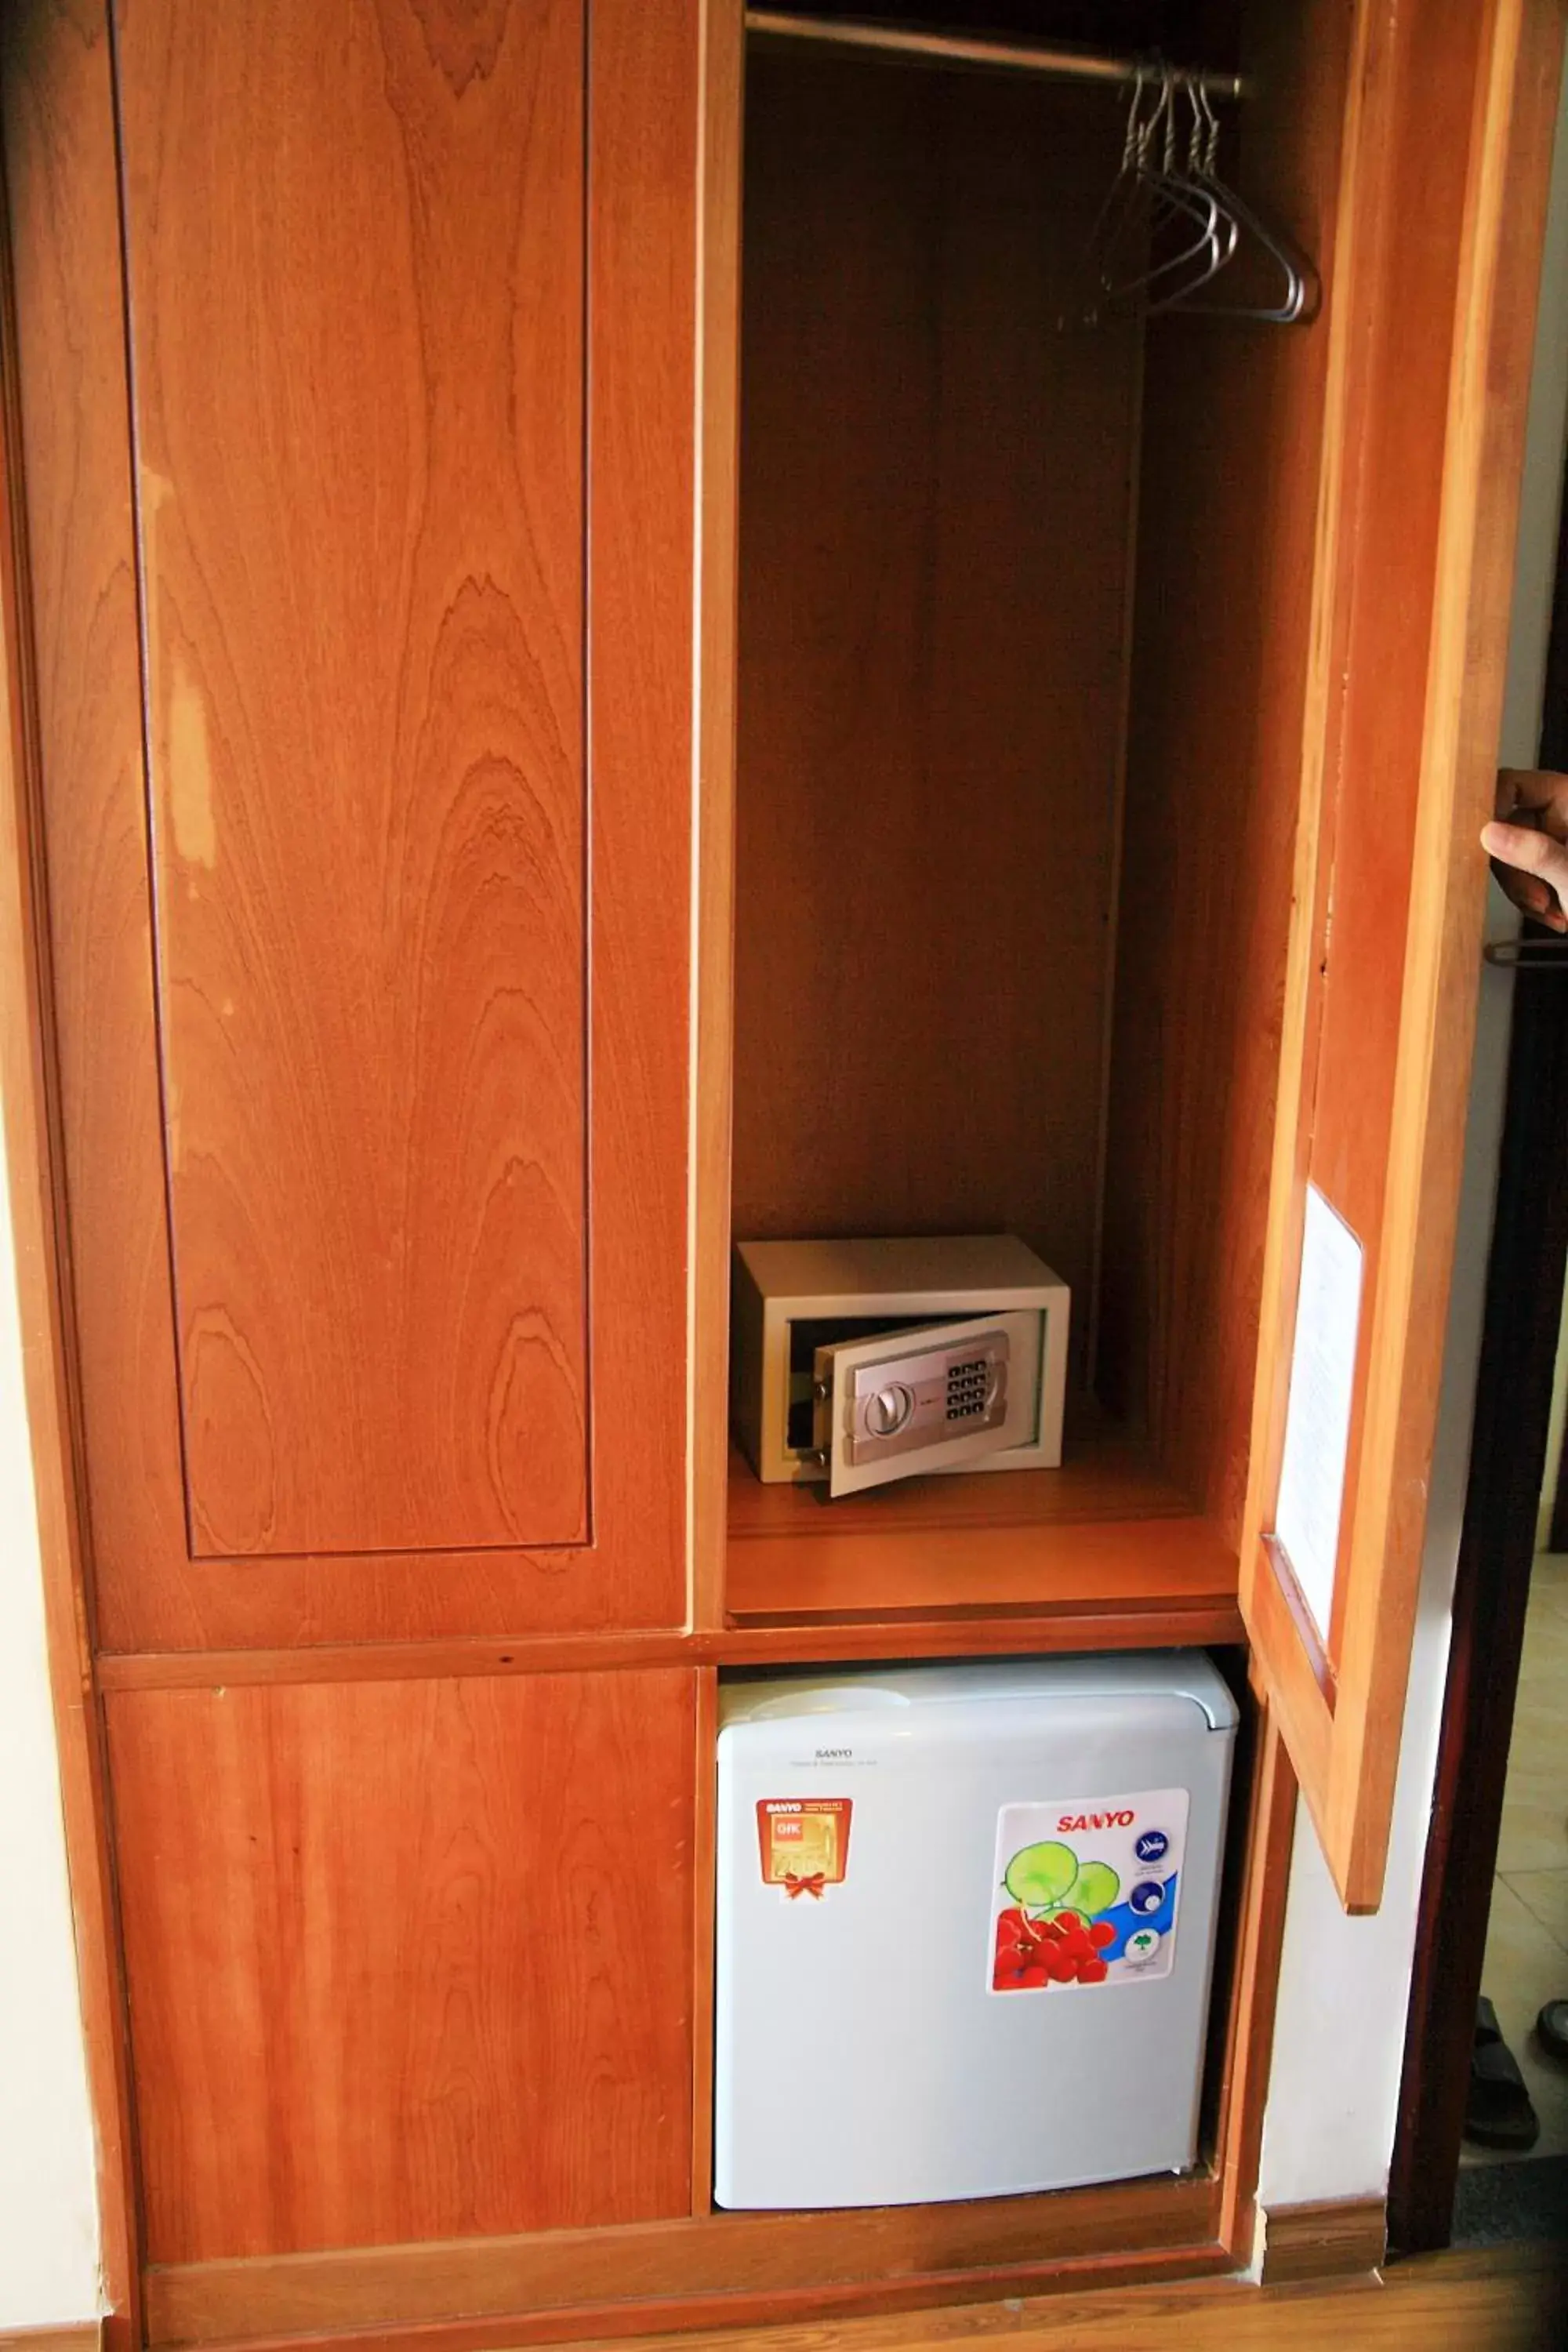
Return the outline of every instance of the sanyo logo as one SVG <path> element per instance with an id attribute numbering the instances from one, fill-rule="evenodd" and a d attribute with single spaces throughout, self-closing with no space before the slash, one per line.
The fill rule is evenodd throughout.
<path id="1" fill-rule="evenodd" d="M 1136 1817 L 1132 1810 L 1121 1810 L 1116 1811 L 1067 1814 L 1058 1817 L 1058 1828 L 1060 1832 L 1097 1831 L 1116 1827 L 1131 1827 Z"/>
<path id="2" fill-rule="evenodd" d="M 817 1747 L 815 1750 L 816 1761 L 837 1761 L 851 1760 L 853 1753 L 852 1748 L 847 1747 Z"/>

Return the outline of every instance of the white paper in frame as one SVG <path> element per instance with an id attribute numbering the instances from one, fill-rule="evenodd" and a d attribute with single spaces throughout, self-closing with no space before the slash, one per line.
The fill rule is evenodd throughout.
<path id="1" fill-rule="evenodd" d="M 1300 1278 L 1275 1532 L 1327 1652 L 1332 1612 L 1337 1555 L 1347 1465 L 1363 1265 L 1363 1246 L 1315 1186 L 1307 1187 Z"/>

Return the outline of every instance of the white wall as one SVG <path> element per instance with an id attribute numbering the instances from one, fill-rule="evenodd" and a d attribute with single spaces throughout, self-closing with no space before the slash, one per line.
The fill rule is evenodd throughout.
<path id="1" fill-rule="evenodd" d="M 1553 1392 L 1535 1538 L 1537 1551 L 1547 1549 L 1563 1456 L 1564 1432 L 1568 1423 L 1568 1290 L 1565 1290 L 1556 1357 Z"/>
<path id="2" fill-rule="evenodd" d="M 34 1490 L 25 1408 L 8 1198 L 0 1192 L 0 2328 L 91 2319 L 100 2309 L 94 2149 L 68 1902 L 57 1758 L 47 1669 Z"/>
<path id="3" fill-rule="evenodd" d="M 1350 1920 L 1342 1912 L 1305 1808 L 1299 1813 L 1259 2191 L 1263 2207 L 1384 2193 L 1392 2153 L 1418 1899 L 1429 1819 L 1447 1661 L 1452 1593 L 1462 1519 L 1502 1115 L 1512 982 L 1503 971 L 1484 968 L 1458 1236 L 1422 1579 L 1384 1898 L 1374 1917 Z M 1512 633 L 1500 764 L 1529 767 L 1537 756 L 1568 409 L 1568 89 L 1559 120 L 1531 397 Z M 1518 927 L 1508 903 L 1493 885 L 1488 936 L 1504 938 Z"/>

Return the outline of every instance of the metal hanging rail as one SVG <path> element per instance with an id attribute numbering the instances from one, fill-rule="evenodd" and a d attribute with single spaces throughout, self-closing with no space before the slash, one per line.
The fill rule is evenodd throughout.
<path id="1" fill-rule="evenodd" d="M 825 19 L 785 9 L 747 7 L 745 28 L 757 36 L 858 52 L 865 52 L 1116 85 L 1129 84 L 1152 70 L 1150 64 L 1036 42 L 923 31 L 864 21 Z M 1200 89 L 1211 99 L 1236 100 L 1245 96 L 1245 81 L 1233 75 L 1173 68 L 1169 78 L 1178 88 Z"/>

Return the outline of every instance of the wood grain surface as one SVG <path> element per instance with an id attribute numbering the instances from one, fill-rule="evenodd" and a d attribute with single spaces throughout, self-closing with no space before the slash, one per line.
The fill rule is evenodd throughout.
<path id="1" fill-rule="evenodd" d="M 214 866 L 181 856 L 165 793 L 151 806 L 159 883 L 194 983 L 173 1035 L 184 1094 L 161 1095 L 112 95 L 96 9 L 26 0 L 9 15 L 5 101 L 16 184 L 20 378 L 31 527 L 39 549 L 39 729 L 65 1155 L 100 1639 L 108 1649 L 458 1636 L 684 1619 L 692 514 L 698 7 L 597 0 L 584 184 L 580 56 L 563 16 L 499 7 L 471 20 L 367 0 L 346 23 L 341 76 L 319 11 L 270 11 L 268 38 L 168 0 L 137 11 L 122 58 L 142 407 L 154 450 L 139 485 L 152 587 L 165 583 L 152 750 L 166 782 L 175 667 L 184 661 L 182 758 L 205 730 L 207 774 L 225 793 Z M 178 1126 L 191 1192 L 174 1188 L 174 1235 L 265 1324 L 268 1396 L 290 1425 L 279 1462 L 251 1388 L 201 1390 L 215 1509 L 195 1543 L 429 1542 L 436 1552 L 268 1553 L 266 1571 L 191 1558 L 183 1451 L 194 1391 L 177 1366 L 164 1146 Z M 496 1373 L 530 1298 L 562 1325 L 540 1411 Z M 588 835 L 581 804 L 583 383 L 593 509 Z M 593 1546 L 584 1548 L 584 1280 L 592 1307 Z M 353 278 L 329 315 L 289 268 L 291 251 L 346 271 Z M 250 168 L 267 107 L 288 100 L 272 199 Z M 309 795 L 305 737 L 334 790 L 279 834 L 273 801 Z M 553 57 L 554 121 L 520 137 L 535 74 Z M 210 323 L 247 270 L 267 297 L 220 338 Z M 249 980 L 200 1002 L 202 960 L 241 954 Z M 244 1066 L 216 1052 L 231 997 L 255 1031 Z M 473 275 L 538 292 L 513 313 L 463 289 Z M 213 294 L 196 322 L 167 278 L 179 258 Z M 585 1096 L 581 1003 L 584 861 L 592 964 Z M 480 180 L 506 157 L 510 252 Z M 384 1340 L 347 1362 L 343 1333 L 379 1314 Z M 353 208 L 360 162 L 382 202 L 374 235 Z M 268 1136 L 242 1123 L 278 1087 L 289 1096 Z M 175 202 L 209 171 L 227 209 Z M 79 60 L 64 81 L 40 70 L 52 41 Z M 316 851 L 338 861 L 337 906 L 323 900 Z M 584 1105 L 593 1215 L 583 1264 Z M 281 1205 L 307 1178 L 316 1189 L 283 1231 Z M 387 674 L 403 627 L 415 667 Z M 443 738 L 414 726 L 426 692 Z M 218 1337 L 206 1364 L 238 1361 Z"/>
<path id="2" fill-rule="evenodd" d="M 1318 2284 L 1257 2288 L 1230 2278 L 1173 2276 L 1155 2261 L 1114 2273 L 1110 2263 L 1091 2282 L 1078 2276 L 1028 2294 L 976 2304 L 962 2294 L 915 2305 L 889 2292 L 881 2316 L 863 2316 L 850 2308 L 769 2328 L 773 2352 L 952 2352 L 952 2347 L 1005 2345 L 1010 2352 L 1123 2352 L 1145 2340 L 1177 2341 L 1191 2352 L 1319 2352 L 1330 2343 L 1348 2352 L 1399 2352 L 1415 2341 L 1435 2352 L 1544 2352 L 1561 2342 L 1568 2315 L 1568 2282 L 1554 2248 L 1489 2248 L 1396 2265 L 1385 2273 Z M 522 2341 L 565 2340 L 562 2321 L 535 2317 L 509 2337 L 504 2322 L 438 2324 L 407 2334 L 408 2352 L 493 2352 Z M 721 2319 L 682 2340 L 692 2352 L 749 2352 L 758 2340 L 756 2324 Z M 385 2342 L 363 2334 L 351 2337 L 272 2338 L 267 2352 L 321 2352 L 330 2341 L 367 2352 Z M 596 2347 L 614 2340 L 627 2352 L 665 2352 L 668 2335 L 610 2335 L 608 2315 L 597 2320 Z"/>
<path id="3" fill-rule="evenodd" d="M 595 1559 L 578 1576 L 544 1559 L 540 1578 L 568 1588 L 554 1622 L 684 1622 L 689 1610 L 689 1424 L 692 879 L 696 477 L 701 0 L 592 0 L 589 113 L 589 719 L 591 791 L 591 1151 Z"/>
<path id="4" fill-rule="evenodd" d="M 1373 1381 L 1369 1389 L 1339 1634 L 1340 1692 L 1354 1704 L 1336 1715 L 1336 1788 L 1329 1806 L 1328 1843 L 1337 1873 L 1358 1901 L 1380 1895 L 1399 1762 L 1401 1725 L 1426 1531 L 1426 1504 L 1447 1344 L 1450 1275 L 1458 1227 L 1485 908 L 1484 863 L 1478 835 L 1492 806 L 1512 612 L 1516 533 L 1545 222 L 1564 47 L 1564 15 L 1554 0 L 1520 0 L 1499 10 L 1472 97 L 1470 168 L 1444 456 L 1444 497 L 1404 981 L 1404 1032 L 1394 1080 L 1382 1262 L 1372 1311 Z"/>
<path id="5" fill-rule="evenodd" d="M 0 2331 L 0 2352 L 97 2352 L 97 2347 L 108 2341 L 108 2322 L 93 2321 Z"/>
<path id="6" fill-rule="evenodd" d="M 4 82 L 7 179 L 12 213 L 26 496 L 35 588 L 42 839 L 35 854 L 47 887 L 50 969 L 76 1325 L 75 1339 L 92 1519 L 89 1573 L 107 1611 L 116 1559 L 143 1573 L 164 1553 L 184 1558 L 186 1545 L 156 1075 L 141 731 L 141 686 L 110 46 L 103 10 L 91 0 L 38 0 L 8 12 Z"/>
<path id="7" fill-rule="evenodd" d="M 1347 141 L 1346 274 L 1338 313 L 1314 634 L 1321 678 L 1309 709 L 1307 769 L 1322 789 L 1298 864 L 1248 1503 L 1242 1546 L 1242 1604 L 1335 1880 L 1351 1908 L 1375 1908 L 1381 1892 L 1418 1581 L 1460 1178 L 1483 905 L 1479 827 L 1490 806 L 1507 645 L 1515 515 L 1563 23 L 1551 0 L 1501 0 L 1459 17 L 1433 5 L 1390 23 L 1367 16 Z M 1364 1248 L 1360 1342 L 1334 1605 L 1327 1644 L 1331 1687 L 1297 1626 L 1270 1546 L 1288 1391 L 1305 1181 L 1310 1177 L 1349 1223 Z M 1430 141 L 1439 121 L 1448 164 L 1435 172 Z"/>
<path id="8" fill-rule="evenodd" d="M 648 2221 L 689 2210 L 695 1676 L 667 1669 L 637 1675 L 117 1695 L 108 1706 L 149 2261 L 158 2263 Z"/>
<path id="9" fill-rule="evenodd" d="M 1296 2284 L 1305 2280 L 1373 2273 L 1384 2263 L 1387 2242 L 1385 2202 L 1382 2198 L 1363 2198 L 1275 2207 L 1268 2211 L 1261 2279 L 1267 2284 Z"/>
<path id="10" fill-rule="evenodd" d="M 1236 1560 L 1211 1522 L 1192 1516 L 1145 1522 L 1038 1523 L 973 1528 L 962 1536 L 916 1532 L 895 1541 L 880 1535 L 759 1542 L 731 1549 L 729 1609 L 741 1630 L 879 1627 L 901 1656 L 906 1634 L 921 1628 L 921 1652 L 982 1653 L 1012 1620 L 1033 1626 L 1033 1640 L 1047 1649 L 1220 1643 L 1238 1638 L 1242 1622 L 1235 1594 Z"/>
<path id="11" fill-rule="evenodd" d="M 570 1543 L 586 1535 L 584 594 L 584 33 L 582 0 L 518 0 L 465 14 L 363 0 L 344 10 L 165 0 L 126 11 L 117 49 L 145 651 L 161 1066 L 188 1509 L 196 1556 Z"/>
<path id="12" fill-rule="evenodd" d="M 805 1542 L 814 1534 L 826 1541 L 849 1533 L 903 1540 L 923 1532 L 1108 1520 L 1159 1519 L 1194 1515 L 1195 1505 L 1164 1473 L 1152 1444 L 1089 1407 L 1071 1413 L 1065 1436 L 1062 1465 L 1056 1470 L 995 1471 L 975 1475 L 934 1475 L 903 1480 L 880 1490 L 830 1498 L 826 1486 L 759 1481 L 737 1444 L 730 1449 L 729 1535 L 731 1544 L 778 1536 Z"/>
<path id="13" fill-rule="evenodd" d="M 715 0 L 703 9 L 700 376 L 702 405 L 698 586 L 700 604 L 698 724 L 700 785 L 697 810 L 696 1004 L 692 1240 L 692 1375 L 691 1622 L 710 1627 L 722 1622 L 728 1489 L 737 648 L 740 302 L 742 256 L 742 162 L 746 41 L 741 0 Z"/>
<path id="14" fill-rule="evenodd" d="M 522 2315 L 572 2328 L 572 2305 L 594 2306 L 576 2325 L 619 2334 L 645 2323 L 665 2298 L 664 2318 L 679 2325 L 668 2299 L 787 2315 L 792 2307 L 874 2305 L 879 2296 L 939 2294 L 968 2273 L 983 2272 L 994 2293 L 1005 2292 L 1016 2273 L 1116 2261 L 1133 2243 L 1154 2258 L 1162 2249 L 1196 2250 L 1212 2229 L 1215 2184 L 1196 2179 L 1153 2180 L 1048 2195 L 823 2213 L 730 2213 L 598 2233 L 552 2232 L 485 2244 L 449 2243 L 347 2250 L 274 2260 L 154 2267 L 149 2275 L 150 2338 L 156 2345 L 437 2321 L 458 2315 L 513 2314 L 525 2340 L 536 2340 Z"/>
<path id="15" fill-rule="evenodd" d="M 1074 1416 L 1060 1470 L 920 1478 L 867 1495 L 827 1501 L 824 1488 L 762 1484 L 737 1450 L 731 1453 L 728 1602 L 731 1621 L 742 1626 L 883 1620 L 890 1628 L 945 1623 L 948 1644 L 962 1643 L 966 1623 L 982 1643 L 1009 1613 L 1033 1616 L 1050 1647 L 1068 1645 L 1051 1631 L 1052 1620 L 1127 1612 L 1129 1641 L 1227 1639 L 1215 1626 L 1234 1622 L 1236 1556 L 1222 1534 L 1165 1475 L 1153 1447 L 1086 1409 Z"/>
<path id="16" fill-rule="evenodd" d="M 1348 2352 L 1399 2352 L 1415 2342 L 1434 2352 L 1541 2352 L 1561 2341 L 1568 2310 L 1563 2267 L 1552 2247 L 1500 2247 L 1393 2267 L 1381 2276 L 1312 2287 L 1254 2288 L 1232 2280 L 1194 2280 L 1191 2284 L 1131 2285 L 1100 2292 L 1057 2294 L 984 2306 L 778 2332 L 773 2352 L 947 2352 L 947 2347 L 1005 2345 L 1008 2352 L 1123 2352 L 1148 2340 L 1179 2343 L 1188 2352 L 1318 2352 L 1330 2344 Z M 755 2339 L 727 2331 L 691 2339 L 691 2352 L 742 2352 Z M 625 2352 L 656 2352 L 651 2339 Z"/>
<path id="17" fill-rule="evenodd" d="M 1323 321 L 1289 331 L 1229 320 L 1171 318 L 1152 322 L 1148 337 L 1135 626 L 1111 1078 L 1099 1380 L 1101 1399 L 1152 1430 L 1168 1469 L 1238 1545 L 1247 1477 L 1307 684 L 1328 336 Z M 1256 205 L 1326 267 L 1335 220 L 1351 13 L 1337 0 L 1244 12 L 1243 65 L 1252 93 L 1236 118 L 1230 169 Z"/>
<path id="18" fill-rule="evenodd" d="M 879 2296 L 1225 2259 L 1241 2222 L 1267 2041 L 1233 2038 L 1223 2179 L 1091 2193 L 1086 2203 L 732 2222 L 700 2203 L 703 1817 L 693 1811 L 714 1662 L 1236 1639 L 1235 1528 L 1260 1250 L 1262 1171 L 1282 1038 L 1281 933 L 1307 664 L 1316 440 L 1326 362 L 1311 338 L 1171 329 L 1154 357 L 1108 1229 L 1124 1287 L 1106 1321 L 1120 1399 L 1158 1443 L 1108 1439 L 1059 1478 L 944 1482 L 835 1516 L 755 1486 L 730 1511 L 721 1625 L 710 1562 L 683 1635 L 690 1317 L 711 1360 L 716 1255 L 689 1296 L 687 1155 L 695 1142 L 716 1232 L 722 1090 L 689 1119 L 700 48 L 698 1 L 595 0 L 590 85 L 579 0 L 122 12 L 117 104 L 101 17 L 85 0 L 32 0 L 13 12 L 5 92 L 71 1294 L 106 1682 L 155 2332 L 375 2326 L 401 2278 L 434 2310 L 532 2306 L 534 2334 L 568 2328 L 559 2305 L 616 2293 L 752 2297 L 753 2317 Z M 746 1231 L 1010 1224 L 1094 1284 L 1136 351 L 1058 332 L 1066 285 L 1117 130 L 1085 95 L 773 58 L 758 70 L 752 125 L 736 1075 L 736 1222 Z M 1540 163 L 1547 0 L 1490 0 L 1488 19 L 1530 48 L 1523 113 L 1499 85 L 1480 116 L 1468 266 L 1507 331 L 1461 370 L 1458 446 L 1473 485 L 1501 477 L 1514 394 L 1489 438 L 1475 395 L 1516 362 L 1529 241 L 1494 285 L 1501 125 Z M 1313 5 L 1260 52 L 1268 194 L 1326 251 L 1348 12 Z M 1477 627 L 1455 564 L 1447 677 L 1481 681 L 1456 720 L 1476 769 L 1501 568 L 1484 547 Z M 1462 874 L 1430 821 L 1426 880 L 1438 1009 L 1461 1015 Z M 1269 1858 L 1245 1902 L 1241 2024 L 1270 1992 L 1268 1902 L 1280 1876 L 1284 1776 L 1260 1801 Z M 1406 1070 L 1405 1233 L 1444 1168 L 1424 1158 Z M 1252 1622 L 1297 1732 L 1293 1654 L 1264 1595 Z M 726 385 L 709 379 L 713 549 L 726 498 Z M 712 931 L 728 890 L 725 843 L 699 844 L 702 921 Z M 1415 1419 L 1384 1416 L 1384 1463 L 1415 1465 Z M 1297 1760 L 1327 1786 L 1331 1727 L 1312 1716 Z M 726 238 L 722 143 L 709 153 L 710 226 Z M 721 660 L 724 585 L 703 615 L 703 659 Z"/>
<path id="19" fill-rule="evenodd" d="M 1016 1230 L 1073 1286 L 1078 1370 L 1092 1285 L 1138 352 L 1136 335 L 1068 327 L 1083 241 L 1118 155 L 1121 114 L 1113 94 L 759 50 L 749 61 L 743 321 L 735 1026 L 734 1223 L 738 1237 Z"/>
<path id="20" fill-rule="evenodd" d="M 1265 1712 L 1255 1721 L 1245 1860 L 1237 1898 L 1235 1972 L 1224 2036 L 1224 2058 L 1216 2106 L 1215 2147 L 1222 2189 L 1220 2235 L 1239 2259 L 1250 2253 L 1273 2044 L 1279 1980 L 1284 1946 L 1286 1904 L 1298 1811 L 1297 1780 L 1277 1727 Z M 1232 1807 L 1241 1801 L 1240 1787 L 1233 1788 Z"/>
<path id="21" fill-rule="evenodd" d="M 139 2352 L 142 2333 L 132 2119 L 100 1715 L 93 1698 L 88 1609 L 88 1528 L 76 1429 L 68 1265 L 61 1207 L 58 1088 L 50 1049 L 52 985 L 41 863 L 35 572 L 24 487 L 13 271 L 19 245 L 32 246 L 40 210 L 50 204 L 49 125 L 71 112 L 77 90 L 101 71 L 109 35 L 85 16 L 40 26 L 28 64 L 29 102 L 23 103 L 5 37 L 15 20 L 0 21 L 0 138 L 20 214 L 0 194 L 0 1109 L 4 1113 L 5 1213 L 0 1248 L 13 1250 L 38 1565 L 71 1906 L 76 1978 L 93 2123 L 101 2322 L 52 2332 L 61 2352 L 103 2341 L 109 2352 Z M 19 1495 L 6 1573 L 32 1576 Z M 43 550 L 47 578 L 58 551 Z"/>
<path id="22" fill-rule="evenodd" d="M 1057 1540 L 1054 1575 L 1020 1580 L 1023 1596 L 956 1606 L 940 1596 L 951 1589 L 952 1550 L 915 1565 L 918 1580 L 895 1584 L 885 1609 L 870 1592 L 864 1611 L 831 1606 L 796 1608 L 760 1579 L 753 1590 L 766 1605 L 720 1628 L 688 1635 L 671 1632 L 586 1637 L 532 1637 L 506 1644 L 482 1640 L 118 1654 L 100 1661 L 96 1681 L 102 1692 L 568 1674 L 668 1665 L 783 1667 L 806 1663 L 1142 1647 L 1152 1643 L 1194 1646 L 1237 1643 L 1246 1634 L 1234 1586 L 1235 1560 L 1202 1521 L 1144 1546 L 1136 1528 L 1102 1528 L 1079 1545 Z"/>
<path id="23" fill-rule="evenodd" d="M 1426 727 L 1453 376 L 1463 357 L 1455 339 L 1482 322 L 1458 317 L 1473 290 L 1465 281 L 1466 226 L 1477 198 L 1473 117 L 1497 23 L 1489 9 L 1415 51 L 1393 43 L 1387 56 L 1380 213 L 1366 240 L 1364 314 L 1348 485 L 1356 501 L 1344 550 L 1354 566 L 1353 610 L 1345 622 L 1343 703 L 1333 741 L 1320 846 L 1321 930 L 1332 933 L 1314 1003 L 1306 1172 L 1358 1238 L 1364 1255 L 1357 1379 L 1342 1533 L 1348 1539 L 1355 1508 L 1392 1150 L 1395 1071 L 1405 1013 L 1407 928 L 1420 918 L 1415 856 Z M 1440 143 L 1468 159 L 1468 170 L 1436 169 L 1425 135 L 1442 107 Z M 1331 1666 L 1339 1664 L 1347 1587 L 1340 1578 L 1326 1645 Z M 1462 1109 L 1452 1139 L 1456 1189 L 1463 1131 Z M 1480 893 L 1476 893 L 1476 970 L 1479 973 Z M 1494 776 L 1475 830 L 1490 812 Z"/>

